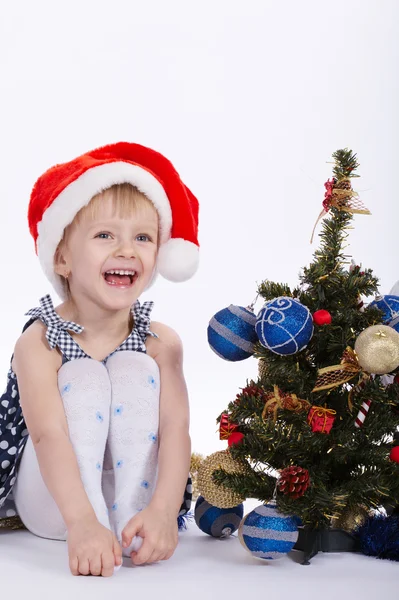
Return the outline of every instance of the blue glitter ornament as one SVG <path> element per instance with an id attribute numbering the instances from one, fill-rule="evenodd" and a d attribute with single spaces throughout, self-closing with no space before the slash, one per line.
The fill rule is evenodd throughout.
<path id="1" fill-rule="evenodd" d="M 269 350 L 280 355 L 290 355 L 302 351 L 307 345 L 312 337 L 314 328 L 312 316 L 308 308 L 303 305 L 296 299 L 288 297 L 278 297 L 273 300 L 266 302 L 257 317 L 256 326 L 256 332 L 261 344 Z"/>
<path id="2" fill-rule="evenodd" d="M 209 323 L 207 332 L 209 345 L 214 352 L 223 359 L 230 361 L 239 361 L 248 358 L 254 354 L 254 344 L 258 339 L 255 331 L 256 317 L 254 313 L 248 308 L 234 305 L 230 306 L 216 313 Z"/>
<path id="3" fill-rule="evenodd" d="M 278 511 L 274 499 L 270 502 L 259 506 L 245 516 L 240 525 L 238 533 L 240 541 L 242 544 L 253 556 L 267 560 L 272 560 L 280 558 L 292 550 L 298 539 L 298 526 L 300 523 L 298 517 L 286 515 Z"/>
<path id="4" fill-rule="evenodd" d="M 228 537 L 238 529 L 244 513 L 244 509 L 243 504 L 230 508 L 225 509 L 216 507 L 207 502 L 202 496 L 199 496 L 196 502 L 194 515 L 197 526 L 205 533 L 213 537 L 220 538 Z"/>
<path id="5" fill-rule="evenodd" d="M 374 307 L 379 309 L 383 312 L 382 323 L 389 326 L 393 328 L 399 333 L 399 296 L 392 295 L 378 296 L 374 301 L 370 303 L 370 307 Z"/>

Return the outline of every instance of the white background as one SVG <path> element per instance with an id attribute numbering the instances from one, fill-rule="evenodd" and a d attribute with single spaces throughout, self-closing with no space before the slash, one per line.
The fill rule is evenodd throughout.
<path id="1" fill-rule="evenodd" d="M 337 148 L 350 147 L 359 155 L 361 179 L 355 185 L 373 216 L 357 216 L 351 238 L 351 254 L 380 277 L 382 293 L 387 293 L 398 278 L 396 229 L 399 215 L 397 173 L 399 143 L 398 112 L 399 3 L 395 0 L 273 1 L 237 0 L 166 1 L 110 0 L 26 1 L 2 3 L 0 21 L 0 153 L 2 217 L 0 243 L 1 269 L 1 323 L 0 360 L 5 378 L 13 346 L 25 321 L 24 312 L 36 305 L 40 296 L 52 291 L 40 268 L 28 230 L 26 215 L 30 192 L 36 178 L 49 167 L 104 144 L 124 140 L 149 145 L 169 157 L 200 201 L 201 267 L 191 281 L 177 285 L 161 279 L 142 298 L 155 300 L 154 318 L 176 328 L 185 346 L 185 370 L 191 401 L 193 450 L 207 454 L 226 445 L 218 440 L 215 419 L 245 383 L 258 372 L 254 358 L 240 363 L 225 363 L 210 350 L 207 341 L 207 324 L 214 313 L 232 303 L 247 306 L 255 297 L 258 282 L 267 279 L 296 285 L 299 269 L 310 261 L 318 239 L 312 247 L 308 241 L 324 195 L 324 183 L 331 174 L 330 156 Z"/>

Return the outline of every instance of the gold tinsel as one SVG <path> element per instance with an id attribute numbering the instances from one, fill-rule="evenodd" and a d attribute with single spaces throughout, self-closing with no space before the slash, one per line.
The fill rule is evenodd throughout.
<path id="1" fill-rule="evenodd" d="M 243 496 L 228 488 L 214 482 L 212 478 L 214 471 L 222 469 L 228 473 L 244 474 L 248 472 L 248 468 L 245 464 L 234 459 L 229 450 L 215 452 L 208 456 L 199 467 L 197 479 L 199 493 L 212 505 L 221 508 L 232 508 L 242 503 L 246 499 Z"/>
<path id="2" fill-rule="evenodd" d="M 399 366 L 399 333 L 391 327 L 384 325 L 375 325 L 367 328 L 359 335 L 355 343 L 355 350 L 362 369 L 368 373 L 381 374 L 386 374 L 391 372 Z"/>
<path id="3" fill-rule="evenodd" d="M 192 490 L 193 488 L 192 498 L 194 502 L 198 497 L 200 495 L 198 489 L 198 471 L 200 467 L 204 460 L 204 456 L 198 453 L 192 453 L 191 457 L 190 468 L 190 473 L 192 480 Z"/>
<path id="4" fill-rule="evenodd" d="M 15 530 L 22 529 L 26 529 L 26 528 L 19 517 L 18 516 L 14 516 L 12 517 L 8 517 L 0 518 L 0 529 L 10 529 Z"/>
<path id="5" fill-rule="evenodd" d="M 314 233 L 319 220 L 327 214 L 331 207 L 354 214 L 364 214 L 369 215 L 371 214 L 369 210 L 359 198 L 357 193 L 352 189 L 350 177 L 342 178 L 333 183 L 333 181 L 329 181 L 324 185 L 330 191 L 326 192 L 325 199 L 323 203 L 323 209 L 318 217 L 312 232 L 311 243 L 313 242 Z"/>
<path id="6" fill-rule="evenodd" d="M 351 347 L 347 347 L 344 353 L 340 364 L 319 369 L 318 373 L 318 377 L 312 392 L 315 392 L 332 388 L 347 382 L 360 372 L 361 368 L 356 354 Z"/>
<path id="7" fill-rule="evenodd" d="M 307 410 L 308 412 L 312 405 L 306 400 L 300 399 L 293 393 L 285 393 L 280 390 L 277 385 L 273 385 L 273 392 L 268 392 L 265 397 L 266 401 L 262 414 L 263 419 L 267 418 L 273 414 L 275 422 L 277 419 L 277 413 L 278 409 L 292 410 L 291 411 L 297 413 Z"/>
<path id="8" fill-rule="evenodd" d="M 357 192 L 352 190 L 350 178 L 341 178 L 334 186 L 330 202 L 332 206 L 340 210 L 352 213 L 361 214 L 371 214 L 370 212 L 359 198 Z"/>

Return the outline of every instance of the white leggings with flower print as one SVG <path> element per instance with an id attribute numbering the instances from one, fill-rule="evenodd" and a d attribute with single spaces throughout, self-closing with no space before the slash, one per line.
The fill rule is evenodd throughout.
<path id="1" fill-rule="evenodd" d="M 148 505 L 153 494 L 157 473 L 160 379 L 157 363 L 146 353 L 130 351 L 120 351 L 111 356 L 105 364 L 88 358 L 75 359 L 62 365 L 58 373 L 58 386 L 63 401 L 71 441 L 77 460 L 83 485 L 99 521 L 114 532 L 119 541 L 124 527 L 131 517 Z M 41 537 L 62 540 L 67 539 L 67 529 L 58 508 L 42 478 L 33 444 L 29 436 L 21 460 L 13 494 L 18 513 L 28 530 Z M 137 537 L 123 553 L 129 555 L 132 550 L 139 547 L 141 540 Z"/>

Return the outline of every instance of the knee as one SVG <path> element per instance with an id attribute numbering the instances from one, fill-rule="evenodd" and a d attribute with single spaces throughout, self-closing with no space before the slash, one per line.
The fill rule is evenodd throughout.
<path id="1" fill-rule="evenodd" d="M 109 358 L 106 364 L 112 386 L 118 384 L 140 386 L 138 387 L 147 388 L 152 393 L 156 393 L 159 389 L 160 374 L 158 365 L 154 359 L 146 353 L 134 351 L 122 351 L 116 353 Z"/>
<path id="2" fill-rule="evenodd" d="M 125 369 L 130 370 L 132 369 L 137 370 L 142 370 L 156 372 L 159 370 L 156 361 L 146 353 L 137 351 L 125 350 L 124 351 L 116 352 L 107 360 L 106 365 L 108 372 L 120 371 Z"/>
<path id="3" fill-rule="evenodd" d="M 110 382 L 108 372 L 104 364 L 96 360 L 86 357 L 68 361 L 62 365 L 58 372 L 58 381 L 59 385 L 65 385 L 68 380 L 77 380 L 83 385 L 87 384 L 91 386 L 99 385 L 106 388 L 110 387 Z"/>

